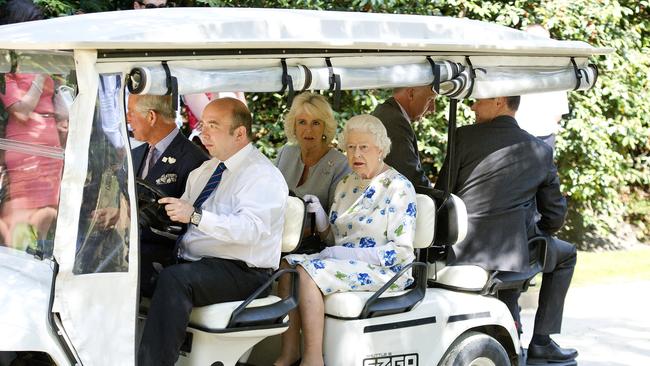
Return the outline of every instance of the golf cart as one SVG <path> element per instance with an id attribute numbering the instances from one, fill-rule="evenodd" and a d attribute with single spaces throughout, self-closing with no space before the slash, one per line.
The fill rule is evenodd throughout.
<path id="1" fill-rule="evenodd" d="M 58 129 L 59 142 L 50 144 L 13 137 L 8 126 L 0 142 L 10 172 L 28 170 L 38 179 L 50 179 L 58 204 L 36 208 L 45 210 L 21 217 L 11 194 L 3 197 L 0 256 L 0 363 L 27 355 L 35 361 L 60 365 L 135 365 L 139 326 L 139 222 L 171 235 L 176 231 L 155 204 L 156 187 L 137 186 L 124 116 L 125 94 L 187 94 L 227 91 L 294 93 L 301 90 L 345 90 L 389 88 L 430 84 L 439 94 L 450 98 L 450 139 L 454 138 L 456 102 L 465 98 L 482 98 L 547 91 L 586 90 L 596 83 L 597 71 L 588 58 L 610 52 L 581 42 L 544 39 L 502 26 L 465 19 L 404 15 L 261 9 L 176 8 L 89 14 L 0 27 L 0 73 L 7 75 L 36 74 L 51 78 L 52 112 L 38 111 L 45 123 L 68 124 Z M 419 192 L 416 241 L 418 261 L 397 275 L 412 270 L 416 284 L 403 292 L 339 293 L 327 296 L 324 351 L 326 365 L 523 365 L 522 350 L 513 320 L 505 305 L 493 296 L 500 288 L 526 287 L 540 262 L 533 262 L 530 273 L 511 279 L 475 266 L 445 266 L 443 251 L 464 238 L 467 222 L 463 201 L 448 193 L 421 187 Z M 270 296 L 194 309 L 178 365 L 234 365 L 238 363 L 270 364 L 275 359 L 270 347 L 253 347 L 261 341 L 288 329 L 288 312 L 296 305 L 296 292 L 283 299 Z M 291 252 L 299 242 L 305 208 L 299 198 L 291 198 L 286 220 L 282 251 Z M 9 163 L 18 155 L 39 162 L 12 170 Z M 38 164 L 60 165 L 55 175 Z M 13 117 L 3 110 L 3 125 L 11 125 Z M 542 262 L 545 253 L 542 245 L 536 247 Z M 21 82 L 28 91 L 35 79 Z M 295 276 L 288 270 L 272 276 Z"/>

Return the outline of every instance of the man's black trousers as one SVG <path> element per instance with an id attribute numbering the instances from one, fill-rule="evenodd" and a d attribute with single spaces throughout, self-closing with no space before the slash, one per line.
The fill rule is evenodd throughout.
<path id="1" fill-rule="evenodd" d="M 546 259 L 543 274 L 534 326 L 534 334 L 547 335 L 560 333 L 563 313 L 564 301 L 569 288 L 575 267 L 577 258 L 576 248 L 571 244 L 553 237 L 548 237 Z M 499 291 L 498 298 L 507 305 L 519 328 L 520 322 L 518 299 L 520 294 L 518 290 Z"/>
<path id="2" fill-rule="evenodd" d="M 217 258 L 204 258 L 198 261 L 176 264 L 166 268 L 160 273 L 146 322 L 138 355 L 138 366 L 172 366 L 178 360 L 180 348 L 183 343 L 192 308 L 218 303 L 243 300 L 249 296 L 269 279 L 271 271 L 249 268 L 244 262 Z"/>

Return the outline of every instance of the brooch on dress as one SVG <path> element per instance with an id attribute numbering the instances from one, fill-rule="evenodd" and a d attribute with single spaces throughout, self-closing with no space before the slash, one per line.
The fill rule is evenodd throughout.
<path id="1" fill-rule="evenodd" d="M 167 184 L 176 182 L 177 180 L 177 174 L 173 173 L 167 173 L 169 174 L 164 174 L 157 179 L 155 181 L 157 185 Z"/>
<path id="2" fill-rule="evenodd" d="M 323 169 L 322 171 L 322 175 L 328 176 L 332 174 L 331 168 L 332 169 L 334 165 L 334 162 L 330 160 L 328 160 L 327 163 L 327 168 Z"/>

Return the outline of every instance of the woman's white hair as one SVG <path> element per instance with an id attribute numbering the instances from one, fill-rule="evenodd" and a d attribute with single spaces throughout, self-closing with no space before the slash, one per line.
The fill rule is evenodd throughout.
<path id="1" fill-rule="evenodd" d="M 383 159 L 390 153 L 391 141 L 383 124 L 378 118 L 368 114 L 364 114 L 362 115 L 358 115 L 351 118 L 347 121 L 340 137 L 340 146 L 345 149 L 348 134 L 353 131 L 364 133 L 366 133 L 372 136 L 375 144 L 381 151 L 381 158 Z"/>
<path id="2" fill-rule="evenodd" d="M 308 92 L 304 92 L 295 97 L 289 111 L 285 117 L 284 124 L 285 134 L 289 142 L 295 144 L 298 142 L 295 133 L 296 116 L 302 113 L 306 113 L 323 122 L 325 126 L 324 131 L 325 138 L 322 143 L 329 145 L 335 136 L 336 132 L 337 124 L 335 120 L 333 111 L 329 103 L 325 97 L 319 94 Z"/>

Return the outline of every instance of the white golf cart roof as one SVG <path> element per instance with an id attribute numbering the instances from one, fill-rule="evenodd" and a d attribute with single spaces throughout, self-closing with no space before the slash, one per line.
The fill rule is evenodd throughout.
<path id="1" fill-rule="evenodd" d="M 546 39 L 521 31 L 494 24 L 467 19 L 442 17 L 364 13 L 269 9 L 207 8 L 166 8 L 143 11 L 134 10 L 81 15 L 0 27 L 0 72 L 18 71 L 30 72 L 29 68 L 14 68 L 22 50 L 68 50 L 96 52 L 97 63 L 139 60 L 142 88 L 138 93 L 166 94 L 169 75 L 178 79 L 178 93 L 187 94 L 213 91 L 277 92 L 281 90 L 328 89 L 333 90 L 385 88 L 433 84 L 439 93 L 457 99 L 471 97 L 477 98 L 525 94 L 533 91 L 586 90 L 595 84 L 598 69 L 589 64 L 589 57 L 610 53 L 611 49 L 593 47 L 583 42 Z M 160 61 L 169 62 L 170 73 L 164 70 Z M 333 74 L 340 76 L 338 84 L 334 86 Z"/>
<path id="2" fill-rule="evenodd" d="M 596 48 L 579 41 L 560 41 L 542 38 L 503 26 L 462 18 L 366 13 L 271 9 L 214 8 L 166 8 L 141 11 L 135 10 L 79 15 L 0 27 L 0 48 L 11 49 L 254 49 L 311 49 L 413 51 L 444 53 L 458 53 L 463 55 L 496 54 L 585 57 L 609 53 L 610 49 Z"/>

